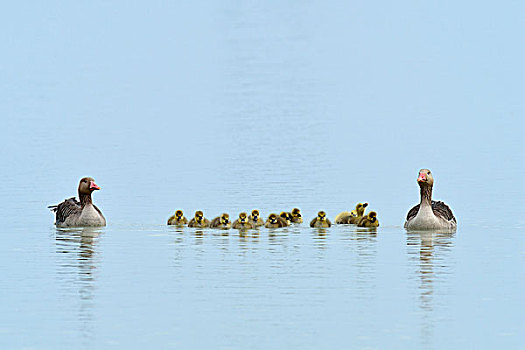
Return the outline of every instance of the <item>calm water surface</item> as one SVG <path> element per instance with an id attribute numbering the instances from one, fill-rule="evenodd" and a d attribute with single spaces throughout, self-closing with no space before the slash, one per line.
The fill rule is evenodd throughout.
<path id="1" fill-rule="evenodd" d="M 212 4 L 130 6 L 126 3 L 10 5 L 0 25 L 6 35 L 0 60 L 1 163 L 0 288 L 0 348 L 5 349 L 271 349 L 523 349 L 525 244 L 524 191 L 518 184 L 524 169 L 522 80 L 524 52 L 518 43 L 523 29 L 521 4 L 504 4 L 498 9 L 445 8 L 430 4 L 398 4 L 394 7 L 317 1 L 266 3 L 229 1 Z M 322 208 L 330 218 L 364 200 L 378 213 L 381 225 L 375 232 L 344 225 L 320 231 L 304 224 L 276 230 L 229 231 L 178 229 L 164 225 L 177 208 L 189 215 L 201 208 L 210 219 L 226 211 L 233 217 L 257 207 L 263 215 L 300 206 L 307 222 Z M 435 174 L 435 198 L 447 201 L 460 223 L 456 234 L 406 232 L 402 227 L 407 210 L 418 202 L 417 171 L 428 166 Z M 102 188 L 93 197 L 109 222 L 101 229 L 56 229 L 47 206 L 74 195 L 81 176 L 93 176 Z"/>

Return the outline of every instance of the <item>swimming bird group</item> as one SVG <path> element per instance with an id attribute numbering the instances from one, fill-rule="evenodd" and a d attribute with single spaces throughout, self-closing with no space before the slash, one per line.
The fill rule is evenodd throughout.
<path id="1" fill-rule="evenodd" d="M 263 226 L 267 228 L 278 228 L 303 223 L 303 218 L 299 208 L 294 208 L 289 212 L 283 211 L 278 215 L 272 212 L 264 222 L 258 209 L 253 209 L 250 216 L 245 212 L 241 212 L 236 220 L 232 222 L 228 213 L 224 213 L 209 221 L 201 210 L 196 211 L 193 218 L 189 220 L 185 217 L 182 210 L 178 210 L 168 220 L 167 225 L 195 227 L 199 228 L 238 229 L 253 229 Z M 409 210 L 404 226 L 407 230 L 431 230 L 440 229 L 455 230 L 457 225 L 456 219 L 451 210 L 444 202 L 432 200 L 433 176 L 429 169 L 420 169 L 417 181 L 420 188 L 420 203 Z M 106 220 L 101 211 L 92 203 L 92 193 L 100 188 L 91 177 L 85 177 L 80 180 L 78 188 L 79 201 L 73 197 L 65 200 L 59 204 L 48 207 L 56 214 L 55 223 L 57 227 L 105 226 Z M 364 215 L 369 203 L 358 203 L 353 210 L 340 212 L 334 219 L 335 224 L 352 224 L 361 227 L 378 227 L 379 223 L 376 212 L 372 211 Z M 333 226 L 324 211 L 319 211 L 316 217 L 310 221 L 310 227 L 327 228 Z"/>

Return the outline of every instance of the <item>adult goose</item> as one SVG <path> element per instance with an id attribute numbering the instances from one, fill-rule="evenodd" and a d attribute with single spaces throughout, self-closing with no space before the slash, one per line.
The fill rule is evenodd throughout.
<path id="1" fill-rule="evenodd" d="M 415 206 L 408 212 L 404 227 L 408 230 L 430 230 L 434 229 L 455 230 L 457 226 L 456 218 L 454 216 L 450 208 L 443 201 L 432 201 L 432 190 L 434 181 L 430 170 L 426 169 L 420 169 L 417 181 L 420 187 L 420 196 L 421 194 L 420 204 Z"/>
<path id="2" fill-rule="evenodd" d="M 78 188 L 78 194 L 80 201 L 78 201 L 73 197 L 63 201 L 62 203 L 48 207 L 56 214 L 55 225 L 58 227 L 72 227 L 95 226 L 105 226 L 106 222 L 105 218 L 100 210 L 92 203 L 92 192 L 96 190 L 100 190 L 100 188 L 91 177 L 85 177 L 80 180 Z"/>

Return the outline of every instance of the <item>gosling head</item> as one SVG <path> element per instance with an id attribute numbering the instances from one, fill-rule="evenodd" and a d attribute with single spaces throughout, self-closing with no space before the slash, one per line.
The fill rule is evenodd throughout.
<path id="1" fill-rule="evenodd" d="M 254 221 L 257 221 L 260 215 L 259 211 L 256 209 L 254 210 L 252 210 L 251 214 Z"/>
<path id="2" fill-rule="evenodd" d="M 201 223 L 203 220 L 203 212 L 199 210 L 195 212 L 195 220 L 199 223 Z"/>
<path id="3" fill-rule="evenodd" d="M 245 212 L 241 212 L 239 215 L 239 220 L 241 223 L 245 223 L 247 220 L 247 214 Z"/>
<path id="4" fill-rule="evenodd" d="M 94 191 L 96 190 L 100 190 L 100 188 L 95 182 L 93 178 L 89 177 L 85 177 L 80 180 L 78 188 L 78 193 L 81 194 L 90 194 Z"/>
<path id="5" fill-rule="evenodd" d="M 368 217 L 369 221 L 373 223 L 374 222 L 377 220 L 377 213 L 373 211 L 371 211 L 368 215 Z"/>
<path id="6" fill-rule="evenodd" d="M 351 211 L 350 214 L 352 217 L 357 217 L 357 212 L 355 209 Z"/>
<path id="7" fill-rule="evenodd" d="M 283 211 L 283 212 L 280 213 L 280 217 L 281 217 L 287 221 L 291 221 L 292 219 L 289 213 Z"/>
<path id="8" fill-rule="evenodd" d="M 318 218 L 321 222 L 322 221 L 326 220 L 326 213 L 323 211 L 319 211 L 318 214 Z"/>
<path id="9" fill-rule="evenodd" d="M 368 205 L 368 203 L 358 203 L 356 206 L 356 210 L 357 216 L 363 216 L 365 210 Z"/>
<path id="10" fill-rule="evenodd" d="M 301 214 L 300 209 L 296 208 L 294 208 L 291 213 L 293 217 L 297 218 L 301 217 Z"/>
<path id="11" fill-rule="evenodd" d="M 181 210 L 177 210 L 175 213 L 175 215 L 178 220 L 182 219 L 183 215 L 183 211 Z"/>
<path id="12" fill-rule="evenodd" d="M 220 223 L 223 224 L 228 224 L 229 222 L 229 215 L 227 213 L 223 213 L 220 218 Z"/>
<path id="13" fill-rule="evenodd" d="M 419 175 L 417 181 L 420 187 L 424 187 L 422 186 L 428 187 L 432 187 L 433 185 L 433 177 L 431 171 L 427 169 L 422 169 L 419 171 Z"/>
<path id="14" fill-rule="evenodd" d="M 273 224 L 277 223 L 277 215 L 273 213 L 269 215 L 268 220 L 271 221 L 269 222 Z"/>

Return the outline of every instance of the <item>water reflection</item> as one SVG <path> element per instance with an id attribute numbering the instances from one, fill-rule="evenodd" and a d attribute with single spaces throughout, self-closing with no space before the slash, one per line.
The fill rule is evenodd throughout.
<path id="1" fill-rule="evenodd" d="M 100 228 L 73 228 L 69 229 L 61 228 L 57 228 L 55 235 L 57 266 L 57 274 L 62 292 L 65 298 L 71 298 L 71 296 L 78 296 L 78 319 L 80 323 L 80 332 L 84 341 L 88 341 L 92 339 L 93 335 L 93 306 L 94 292 L 96 284 L 96 270 L 99 261 L 97 257 L 96 247 L 99 239 L 99 235 L 104 231 Z"/>
<path id="2" fill-rule="evenodd" d="M 424 346 L 428 347 L 433 337 L 434 322 L 435 322 L 433 315 L 435 307 L 434 302 L 435 285 L 437 281 L 441 280 L 443 276 L 449 273 L 450 267 L 450 253 L 453 246 L 453 242 L 454 232 L 446 231 L 441 232 L 423 231 L 417 232 L 409 231 L 407 234 L 407 242 L 409 259 L 417 265 L 416 273 L 419 280 L 419 307 L 423 311 L 422 318 L 421 339 Z"/>

